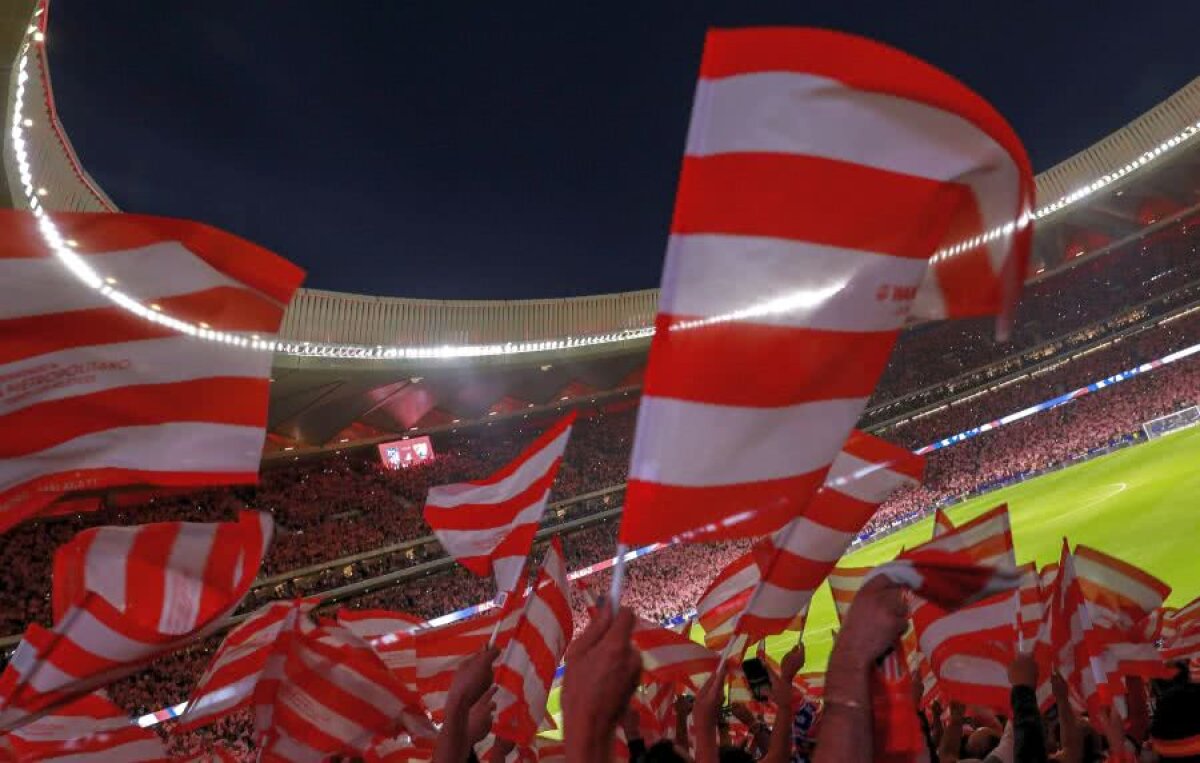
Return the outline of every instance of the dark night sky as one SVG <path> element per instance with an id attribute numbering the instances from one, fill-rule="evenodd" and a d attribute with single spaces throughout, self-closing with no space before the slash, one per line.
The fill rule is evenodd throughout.
<path id="1" fill-rule="evenodd" d="M 252 0 L 54 0 L 49 39 L 58 110 L 85 165 L 124 210 L 205 220 L 264 244 L 308 269 L 307 286 L 397 296 L 492 298 L 577 295 L 657 286 L 703 33 L 707 27 L 782 24 L 824 26 L 871 36 L 920 56 L 958 76 L 1000 108 L 1021 136 L 1040 171 L 1126 123 L 1200 73 L 1200 3 L 1161 0 L 1005 2 L 987 0 L 842 2 L 667 1 L 506 3 L 447 0 Z"/>

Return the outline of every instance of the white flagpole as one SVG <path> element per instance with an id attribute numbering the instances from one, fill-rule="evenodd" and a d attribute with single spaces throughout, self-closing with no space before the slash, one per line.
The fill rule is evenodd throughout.
<path id="1" fill-rule="evenodd" d="M 625 563 L 625 556 L 628 550 L 627 544 L 619 543 L 617 547 L 616 560 L 614 564 L 612 577 L 609 594 L 609 603 L 612 613 L 615 615 L 618 611 L 623 582 Z"/>

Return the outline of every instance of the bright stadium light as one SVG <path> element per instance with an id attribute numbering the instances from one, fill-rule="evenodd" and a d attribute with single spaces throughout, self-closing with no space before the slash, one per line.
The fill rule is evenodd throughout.
<path id="1" fill-rule="evenodd" d="M 44 55 L 44 51 L 32 49 L 35 43 L 43 43 L 46 35 L 35 25 L 30 25 L 17 62 L 17 74 L 13 97 L 11 140 L 13 162 L 29 208 L 37 220 L 39 233 L 55 258 L 77 279 L 133 315 L 193 337 L 234 347 L 301 357 L 364 360 L 444 360 L 547 352 L 620 343 L 649 338 L 656 332 L 653 325 L 588 336 L 473 345 L 397 346 L 338 344 L 251 337 L 214 329 L 171 316 L 156 305 L 147 305 L 115 287 L 117 279 L 101 277 L 88 262 L 71 250 L 78 242 L 64 238 L 40 200 L 50 192 L 36 184 L 25 130 L 35 122 L 24 114 L 31 55 Z M 932 264 L 964 253 L 1025 228 L 1035 220 L 1042 220 L 1115 183 L 1192 139 L 1200 130 L 1200 122 L 1196 122 L 1125 164 L 1068 194 L 980 235 L 937 251 L 929 260 Z M 736 320 L 797 308 L 808 299 L 802 294 L 762 304 L 731 314 L 672 328 L 690 328 L 722 320 Z M 35 18 L 43 11 L 39 7 L 34 13 Z"/>

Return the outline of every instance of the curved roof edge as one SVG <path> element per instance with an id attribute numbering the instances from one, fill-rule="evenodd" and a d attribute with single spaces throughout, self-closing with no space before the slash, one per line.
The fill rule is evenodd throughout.
<path id="1" fill-rule="evenodd" d="M 645 338 L 652 332 L 657 308 L 658 289 L 570 298 L 522 300 L 436 300 L 362 295 L 300 288 L 289 307 L 280 330 L 280 352 L 291 355 L 346 358 L 473 357 L 514 352 L 559 351 Z M 14 119 L 14 96 L 18 86 L 16 65 L 9 69 L 6 123 L 14 128 L 4 130 L 4 193 L 15 207 L 28 209 L 34 188 L 46 210 L 111 211 L 118 209 L 83 168 L 57 116 L 44 45 L 31 45 L 34 67 L 24 83 L 26 112 L 20 125 Z M 1200 76 L 1133 121 L 1036 177 L 1039 217 L 1059 213 L 1111 183 L 1122 179 L 1182 141 L 1181 133 L 1196 133 L 1200 118 Z M 32 39 L 44 34 L 49 0 L 21 0 L 14 11 L 0 15 L 0 61 L 17 62 L 24 54 L 27 30 L 39 29 Z M 30 161 L 22 168 L 14 158 L 13 142 L 20 134 Z"/>

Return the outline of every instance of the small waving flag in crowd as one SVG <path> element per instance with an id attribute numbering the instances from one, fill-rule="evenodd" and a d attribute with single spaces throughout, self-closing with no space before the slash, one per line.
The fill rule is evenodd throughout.
<path id="1" fill-rule="evenodd" d="M 343 608 L 338 610 L 337 621 L 370 645 L 406 688 L 415 693 L 419 693 L 416 678 L 416 641 L 412 631 L 423 622 L 421 618 L 406 613 L 387 610 L 355 610 Z"/>
<path id="2" fill-rule="evenodd" d="M 131 723 L 127 714 L 118 707 L 102 691 L 96 691 L 65 704 L 12 732 L 7 738 L 17 761 L 60 761 L 72 763 L 144 763 L 169 760 L 160 738 L 152 731 Z"/>
<path id="3" fill-rule="evenodd" d="M 1020 142 L 1005 121 L 984 101 L 950 76 L 901 52 L 862 38 L 814 29 L 710 30 L 701 64 L 633 449 L 620 541 L 629 545 L 689 536 L 746 537 L 772 533 L 798 514 L 817 490 L 876 386 L 901 327 L 912 317 L 946 318 L 1010 313 L 1025 272 L 1031 237 L 1032 172 Z"/>
<path id="4" fill-rule="evenodd" d="M 900 555 L 897 560 L 881 566 L 877 572 L 912 590 L 917 599 L 911 613 L 920 651 L 928 657 L 941 691 L 950 699 L 989 706 L 1007 707 L 1010 686 L 1006 669 L 1013 656 L 1016 636 L 1016 602 L 1011 592 L 1019 587 L 1023 577 L 1016 567 L 1007 507 L 999 506 Z"/>
<path id="5" fill-rule="evenodd" d="M 255 345 L 275 334 L 303 272 L 271 252 L 230 234 L 196 222 L 127 214 L 53 213 L 54 222 L 77 256 L 104 279 L 88 288 L 50 253 L 30 212 L 0 210 L 0 431 L 23 433 L 0 443 L 0 532 L 41 510 L 64 493 L 132 484 L 191 486 L 256 482 L 265 434 L 272 352 Z M 139 317 L 111 299 L 114 287 L 135 300 L 147 317 Z M 189 335 L 221 331 L 236 338 L 232 344 Z M 187 333 L 164 316 L 190 323 Z"/>
<path id="6" fill-rule="evenodd" d="M 1068 544 L 1064 538 L 1053 594 L 1048 613 L 1053 668 L 1064 678 L 1074 694 L 1083 700 L 1091 716 L 1101 719 L 1114 700 L 1112 687 L 1119 683 L 1115 666 L 1104 652 L 1102 639 L 1093 627 L 1085 596 L 1076 571 L 1075 561 Z"/>
<path id="7" fill-rule="evenodd" d="M 719 572 L 697 602 L 697 621 L 703 630 L 705 643 L 710 649 L 719 650 L 725 647 L 734 635 L 737 618 L 749 601 L 760 579 L 760 575 L 753 550 L 738 557 Z"/>
<path id="8" fill-rule="evenodd" d="M 470 571 L 479 576 L 495 575 L 498 593 L 503 596 L 514 590 L 524 568 L 549 495 L 562 460 L 576 415 L 573 411 L 547 430 L 510 463 L 485 479 L 430 488 L 423 516 L 447 552 Z"/>
<path id="9" fill-rule="evenodd" d="M 854 431 L 833 464 L 822 488 L 798 516 L 756 549 L 760 579 L 735 628 L 754 641 L 789 630 L 801 630 L 813 594 L 884 500 L 900 487 L 918 485 L 924 470 L 924 459 L 902 448 L 860 431 Z"/>
<path id="10" fill-rule="evenodd" d="M 309 615 L 318 603 L 315 598 L 289 601 L 273 602 L 255 611 L 228 633 L 194 688 L 185 711 L 179 720 L 179 728 L 187 730 L 202 727 L 251 704 L 257 684 L 261 680 L 269 658 L 283 645 L 283 635 L 297 631 L 304 632 L 316 628 Z"/>
<path id="11" fill-rule="evenodd" d="M 523 595 L 509 595 L 503 604 L 469 619 L 419 631 L 415 634 L 417 665 L 417 682 L 424 704 L 436 722 L 444 721 L 444 710 L 448 692 L 455 671 L 463 661 L 486 647 L 494 635 L 494 645 L 502 651 L 515 632 L 523 611 Z"/>
<path id="12" fill-rule="evenodd" d="M 264 759 L 302 762 L 327 759 L 331 755 L 363 756 L 377 737 L 406 732 L 418 746 L 431 747 L 437 732 L 422 711 L 417 696 L 404 688 L 375 652 L 348 629 L 330 622 L 306 632 L 293 631 L 284 634 L 284 648 L 272 656 L 265 671 L 273 680 L 258 683 L 254 694 L 256 728 L 264 742 Z"/>
<path id="13" fill-rule="evenodd" d="M 1164 642 L 1163 657 L 1170 661 L 1200 659 L 1200 597 L 1176 611 L 1166 615 L 1163 626 L 1162 637 Z"/>
<path id="14" fill-rule="evenodd" d="M 526 601 L 524 612 L 514 633 L 495 667 L 496 702 L 497 708 L 492 732 L 497 736 L 520 745 L 531 744 L 546 713 L 546 703 L 555 672 L 565 653 L 573 631 L 573 624 L 566 570 L 560 542 L 556 537 L 547 551 L 536 582 Z"/>
<path id="15" fill-rule="evenodd" d="M 828 579 L 837 617 L 839 622 L 844 622 L 855 597 L 873 571 L 873 567 L 845 567 L 835 566 L 828 575 Z"/>
<path id="16" fill-rule="evenodd" d="M 237 522 L 199 524 L 173 522 L 124 527 L 102 527 L 85 530 L 55 553 L 53 597 L 55 624 L 51 631 L 31 624 L 0 680 L 0 729 L 12 729 L 30 714 L 78 697 L 216 629 L 239 604 L 255 578 L 273 532 L 272 519 L 262 512 L 242 512 Z"/>

